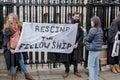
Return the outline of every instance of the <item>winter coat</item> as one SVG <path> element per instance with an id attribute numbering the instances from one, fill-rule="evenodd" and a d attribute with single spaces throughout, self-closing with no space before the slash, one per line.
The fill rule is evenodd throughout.
<path id="1" fill-rule="evenodd" d="M 101 28 L 97 28 L 99 29 L 92 27 L 89 31 L 89 32 L 86 37 L 86 43 L 89 43 L 85 45 L 90 45 L 91 49 L 88 51 L 101 51 L 102 50 L 103 38 L 103 32 Z"/>
<path id="2" fill-rule="evenodd" d="M 9 70 L 11 66 L 18 66 L 19 65 L 19 61 L 21 58 L 20 54 L 18 53 L 11 54 L 11 52 L 8 47 L 10 45 L 8 45 L 10 38 L 10 36 L 14 34 L 15 33 L 12 29 L 8 28 L 5 29 L 3 34 L 4 34 L 3 42 L 3 46 L 4 52 L 3 52 L 5 59 L 8 70 Z M 28 56 L 26 52 L 24 52 L 23 56 L 25 61 L 26 60 L 28 59 Z"/>
<path id="3" fill-rule="evenodd" d="M 118 20 L 114 20 L 111 24 L 110 28 L 108 32 L 108 42 L 110 43 L 114 43 L 115 39 L 115 36 L 118 31 L 120 31 L 120 19 Z"/>
<path id="4" fill-rule="evenodd" d="M 1 30 L 0 32 L 0 50 L 2 48 L 3 40 L 3 34 Z"/>
<path id="5" fill-rule="evenodd" d="M 120 59 L 120 51 L 119 51 L 119 56 L 116 57 L 113 57 L 111 55 L 112 54 L 113 45 L 115 40 L 115 36 L 117 32 L 120 31 L 120 19 L 114 20 L 111 24 L 110 28 L 109 28 L 109 31 L 108 31 L 108 54 L 107 54 L 107 62 L 108 62 L 108 64 L 115 64 L 116 61 L 114 61 L 114 58 L 116 58 L 116 60 L 119 60 Z M 119 36 L 119 39 L 120 39 L 120 36 Z M 120 50 L 120 49 L 119 49 Z"/>

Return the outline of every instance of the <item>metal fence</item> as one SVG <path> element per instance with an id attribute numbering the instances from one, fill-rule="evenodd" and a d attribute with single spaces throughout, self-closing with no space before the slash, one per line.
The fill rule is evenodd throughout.
<path id="1" fill-rule="evenodd" d="M 101 20 L 102 24 L 102 28 L 104 32 L 104 44 L 108 43 L 107 42 L 107 32 L 109 28 L 110 24 L 117 14 L 120 9 L 120 0 L 0 0 L 0 30 L 2 30 L 6 17 L 9 13 L 13 12 L 17 14 L 21 22 L 37 22 L 44 23 L 42 22 L 53 23 L 64 23 L 68 22 L 71 18 L 72 17 L 72 13 L 77 12 L 79 12 L 81 16 L 80 18 L 81 22 L 86 29 L 89 30 L 90 26 L 90 18 L 95 15 L 99 16 Z M 33 54 L 29 54 L 30 58 L 29 62 L 30 64 L 43 63 L 48 63 L 48 61 L 44 61 L 46 60 L 44 59 L 49 57 L 46 57 L 47 53 L 42 52 L 42 54 L 39 54 L 39 52 L 36 52 L 35 57 L 35 63 L 33 60 Z"/>

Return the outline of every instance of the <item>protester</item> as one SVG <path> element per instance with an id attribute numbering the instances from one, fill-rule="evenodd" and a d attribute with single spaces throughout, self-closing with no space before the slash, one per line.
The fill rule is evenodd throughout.
<path id="1" fill-rule="evenodd" d="M 101 52 L 102 48 L 103 38 L 103 32 L 101 28 L 101 22 L 99 17 L 95 16 L 91 18 L 91 26 L 92 26 L 89 31 L 87 35 L 86 36 L 86 47 L 89 51 L 88 60 L 88 64 L 89 76 L 89 80 L 97 80 L 99 72 L 99 56 Z"/>
<path id="2" fill-rule="evenodd" d="M 32 76 L 28 73 L 28 69 L 27 71 L 25 64 L 24 63 L 24 58 L 26 61 L 27 57 L 27 53 L 25 57 L 25 55 L 22 54 L 24 53 L 15 53 L 15 49 L 19 39 L 20 35 L 20 27 L 18 18 L 16 14 L 12 13 L 10 13 L 7 18 L 6 21 L 3 31 L 4 37 L 4 41 L 3 45 L 4 51 L 4 55 L 8 70 L 10 70 L 11 78 L 11 80 L 17 80 L 16 77 L 15 69 L 14 68 L 19 65 L 20 65 L 21 70 L 23 71 L 25 75 L 25 79 L 32 80 L 34 80 Z"/>
<path id="3" fill-rule="evenodd" d="M 83 61 L 82 52 L 83 47 L 82 44 L 83 39 L 84 35 L 83 37 L 83 32 L 80 21 L 79 18 L 80 20 L 80 13 L 75 12 L 72 17 L 71 21 L 68 23 L 76 24 L 77 22 L 78 26 L 77 25 L 78 29 L 77 27 L 78 31 L 77 29 L 76 41 L 73 47 L 75 48 L 73 49 L 72 53 L 66 54 L 61 54 L 60 58 L 61 62 L 65 65 L 65 72 L 63 76 L 66 77 L 70 74 L 69 73 L 70 69 L 69 69 L 71 64 L 73 64 L 74 68 L 74 74 L 79 77 L 81 77 L 80 73 L 78 71 L 78 63 L 81 61 Z"/>
<path id="4" fill-rule="evenodd" d="M 120 68 L 118 64 L 119 64 L 120 56 L 120 54 L 117 56 L 113 57 L 111 56 L 113 48 L 113 45 L 115 41 L 115 36 L 117 32 L 120 34 L 120 11 L 118 14 L 111 24 L 110 28 L 108 32 L 108 51 L 107 58 L 107 62 L 111 67 L 111 71 L 114 73 L 120 73 Z M 120 49 L 119 48 L 119 53 L 120 53 Z M 119 35 L 119 39 L 120 41 L 120 37 Z"/>

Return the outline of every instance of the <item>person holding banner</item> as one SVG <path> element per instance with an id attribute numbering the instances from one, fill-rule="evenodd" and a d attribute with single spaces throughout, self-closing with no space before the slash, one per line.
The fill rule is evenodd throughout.
<path id="1" fill-rule="evenodd" d="M 23 55 L 23 53 L 15 53 L 15 49 L 17 45 L 20 35 L 20 30 L 18 16 L 16 14 L 12 13 L 10 13 L 7 18 L 6 21 L 6 23 L 3 30 L 4 38 L 3 49 L 4 47 L 4 55 L 6 63 L 8 70 L 10 70 L 11 78 L 11 80 L 16 80 L 16 75 L 15 70 L 14 68 L 18 66 L 19 64 L 22 71 L 23 71 L 25 75 L 25 79 L 32 80 L 34 80 L 32 76 L 29 74 L 27 69 L 26 68 L 24 61 L 24 58 L 26 61 L 27 57 L 27 53 L 26 55 Z"/>
<path id="2" fill-rule="evenodd" d="M 120 11 L 118 14 L 111 24 L 111 25 L 108 32 L 108 51 L 107 58 L 107 62 L 110 66 L 111 67 L 111 71 L 114 73 L 120 73 L 120 68 L 118 64 L 119 64 L 120 56 L 120 48 L 119 50 L 119 54 L 118 52 L 119 55 L 114 57 L 110 56 L 112 55 L 112 51 L 114 47 L 113 46 L 113 45 L 115 41 L 115 36 L 118 32 L 119 37 L 118 35 L 118 39 L 120 40 Z"/>
<path id="3" fill-rule="evenodd" d="M 61 62 L 65 65 L 65 72 L 63 76 L 66 77 L 70 74 L 69 73 L 70 69 L 69 69 L 71 64 L 75 65 L 74 66 L 74 74 L 79 77 L 81 77 L 80 73 L 78 71 L 78 63 L 81 61 L 83 61 L 82 53 L 83 45 L 82 43 L 84 35 L 83 32 L 81 24 L 79 19 L 80 17 L 80 13 L 76 12 L 75 12 L 72 17 L 72 18 L 69 22 L 69 23 L 74 24 L 78 24 L 77 29 L 76 41 L 73 47 L 75 48 L 73 49 L 72 53 L 66 54 L 61 54 L 60 58 Z"/>
<path id="4" fill-rule="evenodd" d="M 98 80 L 97 77 L 98 79 L 99 69 L 99 56 L 102 50 L 103 38 L 103 32 L 101 28 L 101 22 L 99 17 L 97 16 L 95 16 L 91 18 L 91 26 L 92 26 L 89 31 L 85 38 L 86 40 L 86 48 L 89 52 L 88 57 L 88 64 L 89 76 L 89 80 Z"/>

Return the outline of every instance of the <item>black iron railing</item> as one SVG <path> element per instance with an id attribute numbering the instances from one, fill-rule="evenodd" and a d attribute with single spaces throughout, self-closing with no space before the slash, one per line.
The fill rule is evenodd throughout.
<path id="1" fill-rule="evenodd" d="M 80 17 L 81 22 L 86 29 L 89 30 L 90 26 L 90 18 L 95 15 L 99 16 L 101 20 L 102 24 L 102 28 L 104 32 L 104 42 L 106 45 L 107 41 L 107 34 L 110 24 L 117 14 L 119 12 L 120 8 L 120 0 L 0 0 L 0 30 L 2 30 L 7 15 L 12 12 L 16 13 L 18 16 L 20 21 L 23 22 L 36 22 L 59 23 L 64 23 L 68 22 L 71 18 L 72 17 L 72 13 L 77 12 L 79 12 L 81 15 L 81 19 Z M 32 55 L 30 51 L 29 58 L 29 64 L 40 63 L 44 64 L 45 63 L 51 63 L 51 61 L 49 59 L 49 53 L 45 62 L 45 55 L 43 51 L 40 55 L 39 52 L 36 52 L 35 57 L 35 61 L 33 61 L 33 53 Z"/>

